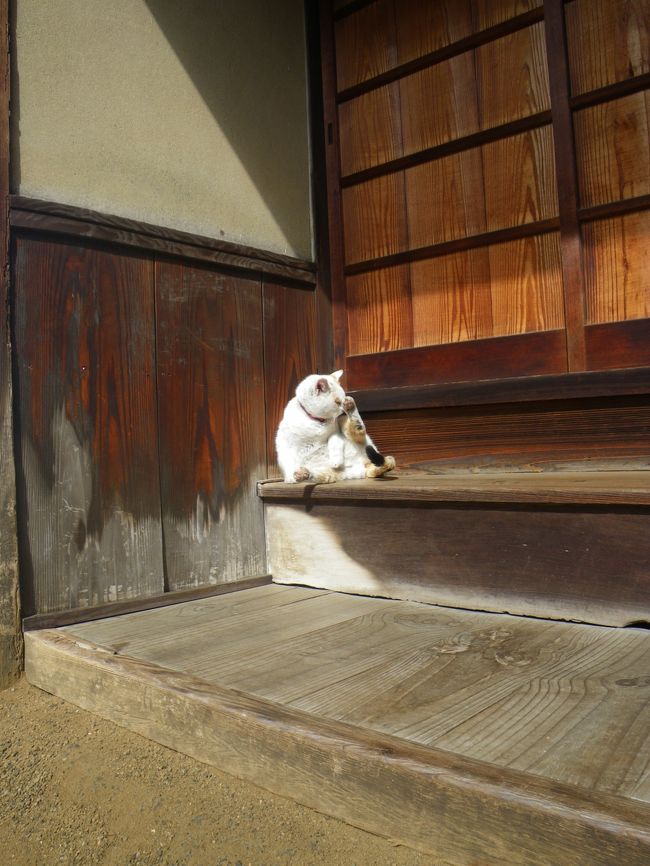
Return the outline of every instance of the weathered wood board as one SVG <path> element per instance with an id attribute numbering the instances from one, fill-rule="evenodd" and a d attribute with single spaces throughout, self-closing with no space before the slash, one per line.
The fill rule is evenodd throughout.
<path id="1" fill-rule="evenodd" d="M 156 314 L 161 490 L 167 588 L 173 590 L 252 577 L 266 572 L 263 515 L 255 490 L 256 481 L 266 473 L 264 387 L 261 280 L 223 273 L 207 266 L 189 265 L 178 260 L 156 261 Z"/>
<path id="2" fill-rule="evenodd" d="M 26 615 L 155 594 L 163 590 L 163 572 L 156 421 L 153 262 L 150 256 L 109 250 L 93 244 L 73 244 L 20 236 L 15 243 L 15 349 L 17 376 L 20 540 L 21 566 Z"/>
<path id="3" fill-rule="evenodd" d="M 650 743 L 647 693 L 650 635 L 642 629 L 623 630 L 435 608 L 415 603 L 356 597 L 275 585 L 51 631 L 27 634 L 27 674 L 30 682 L 155 740 L 329 814 L 420 849 L 457 866 L 611 866 L 612 862 L 644 866 L 650 855 Z"/>
<path id="4" fill-rule="evenodd" d="M 363 503 L 329 503 L 317 500 L 306 503 L 266 503 L 270 571 L 275 581 L 390 598 L 408 599 L 447 606 L 616 625 L 650 620 L 650 511 L 645 510 L 479 503 L 440 502 L 422 506 L 401 504 L 370 507 Z"/>

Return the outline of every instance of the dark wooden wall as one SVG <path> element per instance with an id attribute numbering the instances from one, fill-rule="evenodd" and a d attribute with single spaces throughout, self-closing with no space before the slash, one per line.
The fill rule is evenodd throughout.
<path id="1" fill-rule="evenodd" d="M 262 507 L 255 486 L 274 466 L 273 434 L 283 407 L 299 379 L 319 366 L 317 304 L 312 265 L 269 260 L 267 276 L 251 258 L 251 251 L 243 251 L 237 268 L 231 267 L 233 250 L 196 250 L 210 262 L 166 253 L 159 236 L 156 250 L 149 249 L 137 226 L 66 208 L 16 200 L 11 214 L 15 229 L 13 302 L 21 578 L 24 615 L 53 612 L 245 579 L 267 573 Z M 167 238 L 168 248 L 189 238 Z M 107 242 L 111 229 L 122 243 Z"/>
<path id="2" fill-rule="evenodd" d="M 333 5 L 324 0 L 323 24 L 325 100 L 329 139 L 339 158 L 329 158 L 330 233 L 340 239 L 333 246 L 337 316 L 335 339 L 352 387 L 362 389 L 645 366 L 650 364 L 650 163 L 648 136 L 650 101 L 650 6 L 642 0 L 383 0 Z"/>

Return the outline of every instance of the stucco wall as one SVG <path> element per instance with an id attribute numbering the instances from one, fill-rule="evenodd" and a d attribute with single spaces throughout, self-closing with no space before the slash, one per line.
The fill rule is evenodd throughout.
<path id="1" fill-rule="evenodd" d="M 302 0 L 183 0 L 21 0 L 13 5 L 12 179 L 15 193 L 77 205 L 311 259 L 310 181 L 304 26 Z"/>

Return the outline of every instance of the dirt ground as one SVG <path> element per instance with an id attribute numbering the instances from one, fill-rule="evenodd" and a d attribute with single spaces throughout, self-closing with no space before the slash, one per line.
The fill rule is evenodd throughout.
<path id="1" fill-rule="evenodd" d="M 5 866 L 48 866 L 52 864 L 122 866 L 333 866 L 439 866 L 429 857 L 391 843 L 238 780 L 94 716 L 22 682 L 0 693 L 0 862 Z"/>

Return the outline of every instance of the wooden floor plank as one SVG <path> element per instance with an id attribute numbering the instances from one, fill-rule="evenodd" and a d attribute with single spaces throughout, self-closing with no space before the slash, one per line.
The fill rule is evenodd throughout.
<path id="1" fill-rule="evenodd" d="M 189 673 L 171 671 L 148 662 L 85 644 L 66 631 L 30 631 L 26 636 L 26 673 L 30 682 L 157 741 L 321 811 L 428 852 L 440 860 L 462 866 L 499 866 L 610 866 L 614 863 L 645 866 L 650 856 L 650 807 L 645 803 L 581 789 L 499 767 L 319 717 L 210 683 Z"/>
<path id="2" fill-rule="evenodd" d="M 62 629 L 65 633 L 172 670 L 184 671 L 215 685 L 232 688 L 304 712 L 477 760 L 590 790 L 623 795 L 650 802 L 650 676 L 650 631 L 639 629 L 618 629 L 437 608 L 417 603 L 343 595 L 296 587 L 266 586 L 234 594 Z"/>
<path id="3" fill-rule="evenodd" d="M 287 484 L 274 480 L 259 484 L 259 494 L 265 500 L 360 500 L 442 502 L 477 502 L 630 505 L 650 505 L 650 471 L 522 472 L 501 473 L 495 472 L 477 473 L 431 474 L 421 471 L 399 471 L 379 479 L 338 482 L 334 484 Z"/>

